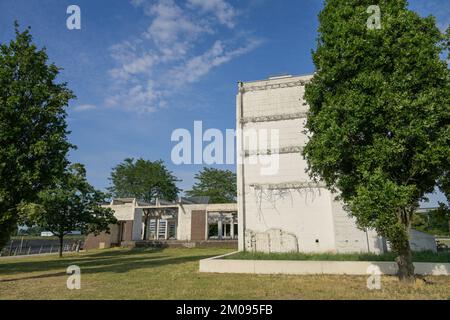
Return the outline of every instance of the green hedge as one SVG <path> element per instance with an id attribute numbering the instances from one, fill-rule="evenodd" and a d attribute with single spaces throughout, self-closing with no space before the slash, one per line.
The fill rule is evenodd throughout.
<path id="1" fill-rule="evenodd" d="M 396 254 L 392 253 L 387 253 L 379 255 L 375 254 L 365 253 L 340 254 L 322 253 L 260 253 L 241 252 L 225 257 L 225 259 L 250 260 L 303 260 L 326 261 L 395 261 Z M 413 261 L 418 262 L 450 262 L 450 253 L 436 253 L 429 251 L 425 251 L 421 252 L 413 252 Z"/>

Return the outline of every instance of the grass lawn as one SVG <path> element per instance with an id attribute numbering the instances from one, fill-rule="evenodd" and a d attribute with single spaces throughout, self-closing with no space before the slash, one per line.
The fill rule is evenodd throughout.
<path id="1" fill-rule="evenodd" d="M 367 276 L 307 276 L 216 274 L 198 273 L 200 259 L 230 252 L 226 249 L 166 249 L 162 250 L 140 249 L 131 250 L 125 249 L 108 249 L 68 255 L 61 259 L 51 256 L 0 259 L 0 299 L 450 299 L 450 277 L 427 277 L 428 283 L 418 279 L 414 285 L 403 285 L 394 277 L 382 276 L 382 289 L 370 291 L 366 286 Z M 81 290 L 67 290 L 66 285 L 67 276 L 65 273 L 67 266 L 76 264 L 81 268 Z"/>
<path id="2" fill-rule="evenodd" d="M 252 260 L 304 260 L 327 261 L 395 261 L 396 253 L 387 253 L 379 255 L 367 253 L 336 254 L 326 253 L 316 253 L 312 254 L 308 253 L 260 253 L 241 252 L 225 257 L 225 259 Z M 439 253 L 429 252 L 413 252 L 413 262 L 435 262 L 450 263 L 450 253 L 446 252 Z"/>

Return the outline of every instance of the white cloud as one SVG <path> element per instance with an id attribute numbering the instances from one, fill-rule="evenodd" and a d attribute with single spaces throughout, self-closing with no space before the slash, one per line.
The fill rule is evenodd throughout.
<path id="1" fill-rule="evenodd" d="M 236 45 L 237 36 L 233 35 L 227 39 L 220 39 L 221 34 L 217 32 L 217 27 L 224 25 L 232 29 L 235 25 L 236 10 L 225 0 L 187 0 L 183 3 L 172 0 L 159 0 L 155 1 L 141 0 L 131 0 L 132 5 L 142 9 L 145 16 L 150 19 L 148 27 L 139 34 L 114 45 L 110 49 L 110 54 L 117 65 L 108 71 L 112 82 L 110 88 L 111 94 L 106 100 L 106 105 L 144 113 L 153 112 L 168 105 L 175 92 L 179 92 L 183 86 L 198 81 L 213 69 L 256 48 L 261 42 L 250 36 L 240 40 L 245 45 Z M 174 86 L 178 89 L 172 90 Z"/>
<path id="2" fill-rule="evenodd" d="M 250 39 L 247 45 L 236 48 L 227 48 L 223 41 L 217 40 L 209 50 L 202 54 L 191 58 L 185 64 L 175 67 L 169 71 L 169 81 L 172 85 L 179 86 L 185 83 L 192 83 L 197 81 L 202 77 L 209 73 L 212 69 L 230 61 L 231 60 L 252 50 L 259 46 L 261 44 L 261 40 L 255 39 Z"/>
<path id="3" fill-rule="evenodd" d="M 450 24 L 450 22 L 449 21 L 445 21 L 443 22 L 438 22 L 437 25 L 441 32 L 444 33 L 445 33 Z"/>
<path id="4" fill-rule="evenodd" d="M 235 25 L 235 19 L 237 14 L 235 9 L 229 4 L 223 0 L 188 0 L 188 4 L 194 7 L 200 8 L 203 12 L 212 13 L 217 17 L 220 22 L 230 28 L 233 28 Z"/>
<path id="5" fill-rule="evenodd" d="M 113 78 L 118 79 L 127 80 L 131 76 L 142 73 L 148 72 L 154 64 L 158 62 L 158 56 L 151 54 L 146 54 L 142 56 L 132 59 L 128 62 L 122 64 L 119 68 L 115 68 L 110 70 L 110 74 Z"/>
<path id="6" fill-rule="evenodd" d="M 81 104 L 83 105 L 78 105 L 74 107 L 74 111 L 80 112 L 85 111 L 96 109 L 96 106 L 91 104 Z"/>
<path id="7" fill-rule="evenodd" d="M 144 2 L 144 0 L 132 0 L 130 1 L 132 5 L 137 7 L 143 4 Z"/>
<path id="8" fill-rule="evenodd" d="M 164 105 L 162 93 L 154 89 L 154 85 L 152 80 L 148 80 L 147 85 L 137 84 L 130 87 L 126 90 L 117 93 L 109 97 L 106 102 L 107 106 L 114 107 L 120 107 L 123 109 L 131 111 L 135 111 L 139 113 L 151 113 L 157 110 L 159 105 Z"/>
<path id="9" fill-rule="evenodd" d="M 208 32 L 212 31 L 209 28 L 198 21 L 195 21 L 172 0 L 161 0 L 147 9 L 146 10 L 147 14 L 154 17 L 154 19 L 148 29 L 147 37 L 153 40 L 158 44 L 163 45 L 167 45 L 179 41 L 181 37 L 185 37 L 189 39 L 195 38 L 202 33 Z"/>

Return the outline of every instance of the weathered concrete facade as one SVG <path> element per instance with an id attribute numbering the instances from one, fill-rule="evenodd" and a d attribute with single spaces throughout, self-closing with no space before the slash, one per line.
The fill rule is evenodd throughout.
<path id="1" fill-rule="evenodd" d="M 232 240 L 237 238 L 237 225 L 238 221 L 237 216 L 237 206 L 234 202 L 229 204 L 192 204 L 180 206 L 178 213 L 178 225 L 177 240 L 192 241 L 206 240 L 210 239 L 219 240 Z"/>
<path id="2" fill-rule="evenodd" d="M 313 76 L 293 76 L 274 77 L 267 80 L 239 83 L 239 91 L 237 97 L 238 182 L 239 238 L 239 250 L 271 252 L 365 252 L 380 253 L 387 250 L 385 241 L 372 230 L 360 230 L 344 210 L 342 204 L 336 201 L 334 196 L 324 185 L 315 183 L 309 177 L 305 170 L 307 165 L 301 154 L 301 149 L 307 142 L 308 137 L 305 131 L 307 104 L 303 98 L 306 84 Z M 420 240 L 416 240 L 416 248 L 421 247 Z M 427 249 L 432 246 L 427 242 Z"/>
<path id="3" fill-rule="evenodd" d="M 149 241 L 176 241 L 193 242 L 198 241 L 205 242 L 210 240 L 231 241 L 236 241 L 238 235 L 237 220 L 237 207 L 236 203 L 222 204 L 196 203 L 182 198 L 176 202 L 158 201 L 152 204 L 143 202 L 132 198 L 125 198 L 121 199 L 113 199 L 106 207 L 112 209 L 118 221 L 117 225 L 110 225 L 110 234 L 104 232 L 95 237 L 92 233 L 86 237 L 84 249 L 107 248 L 123 244 L 130 245 L 136 242 Z M 143 240 L 145 212 L 148 212 L 146 239 Z"/>

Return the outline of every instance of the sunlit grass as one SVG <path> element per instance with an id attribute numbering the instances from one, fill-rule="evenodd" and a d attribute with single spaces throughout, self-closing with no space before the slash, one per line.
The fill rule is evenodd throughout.
<path id="1" fill-rule="evenodd" d="M 419 279 L 414 286 L 400 284 L 396 277 L 382 276 L 382 290 L 367 290 L 367 276 L 325 276 L 254 275 L 238 274 L 211 274 L 199 273 L 199 259 L 225 254 L 232 251 L 225 249 L 180 249 L 148 250 L 109 249 L 69 255 L 61 259 L 54 256 L 48 256 L 21 258 L 0 258 L 0 299 L 405 299 L 450 299 L 450 277 L 427 277 L 427 283 Z M 66 286 L 67 277 L 66 270 L 69 265 L 78 265 L 81 269 L 81 290 L 69 290 Z"/>

